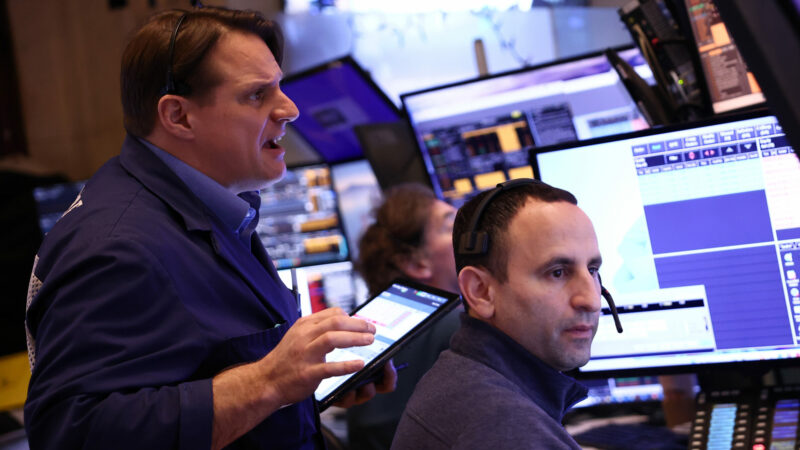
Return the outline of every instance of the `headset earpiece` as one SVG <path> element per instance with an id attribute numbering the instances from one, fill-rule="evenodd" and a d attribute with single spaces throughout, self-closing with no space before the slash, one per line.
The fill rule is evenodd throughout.
<path id="1" fill-rule="evenodd" d="M 477 207 L 470 221 L 467 231 L 462 234 L 459 239 L 458 252 L 461 255 L 479 255 L 488 253 L 489 247 L 489 235 L 484 231 L 478 231 L 479 222 L 483 215 L 485 210 L 491 201 L 501 193 L 519 186 L 541 183 L 540 181 L 529 178 L 521 178 L 519 179 L 513 179 L 499 184 L 483 198 L 481 202 Z"/>

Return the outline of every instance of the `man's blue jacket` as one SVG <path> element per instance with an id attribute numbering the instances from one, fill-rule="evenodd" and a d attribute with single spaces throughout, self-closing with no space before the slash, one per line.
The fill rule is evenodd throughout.
<path id="1" fill-rule="evenodd" d="M 211 378 L 225 368 L 259 359 L 272 350 L 298 316 L 295 300 L 280 280 L 262 245 L 254 237 L 252 254 L 162 161 L 140 142 L 128 136 L 118 157 L 113 158 L 92 177 L 72 206 L 45 238 L 33 267 L 26 318 L 32 373 L 25 410 L 25 424 L 31 448 L 136 449 L 210 449 L 213 414 Z M 280 410 L 233 444 L 231 448 L 312 448 L 319 443 L 318 418 L 311 398 Z"/>

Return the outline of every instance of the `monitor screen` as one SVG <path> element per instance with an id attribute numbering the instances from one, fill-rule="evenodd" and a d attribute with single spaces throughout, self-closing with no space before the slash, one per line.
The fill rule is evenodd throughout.
<path id="1" fill-rule="evenodd" d="M 653 130 L 538 150 L 530 154 L 537 178 L 573 193 L 594 224 L 603 260 L 603 282 L 615 298 L 625 332 L 618 334 L 605 304 L 592 348 L 592 359 L 580 371 L 589 372 L 689 366 L 793 358 L 800 356 L 800 290 L 797 273 L 800 254 L 800 165 L 775 117 L 762 112 L 716 119 L 712 122 Z"/>
<path id="2" fill-rule="evenodd" d="M 572 408 L 580 408 L 608 404 L 614 404 L 659 401 L 663 400 L 663 389 L 657 376 L 645 376 L 637 377 L 629 377 L 586 379 L 581 379 L 580 383 L 588 388 L 588 397 L 576 404 Z"/>
<path id="3" fill-rule="evenodd" d="M 289 289 L 295 288 L 300 298 L 300 310 L 302 317 L 329 307 L 339 307 L 348 312 L 354 309 L 367 295 L 365 285 L 354 275 L 352 262 L 347 261 L 343 262 L 301 267 L 293 269 L 284 269 L 278 271 L 279 276 Z M 292 270 L 294 271 L 294 282 L 292 278 Z"/>
<path id="4" fill-rule="evenodd" d="M 331 166 L 333 185 L 337 195 L 339 209 L 348 241 L 350 245 L 351 260 L 355 261 L 358 257 L 358 246 L 359 240 L 364 231 L 372 222 L 372 210 L 380 204 L 383 195 L 369 163 L 365 160 L 350 161 Z"/>
<path id="5" fill-rule="evenodd" d="M 36 204 L 40 228 L 43 235 L 51 230 L 57 221 L 70 207 L 73 203 L 87 181 L 85 180 L 76 182 L 62 183 L 34 188 L 33 194 Z"/>
<path id="6" fill-rule="evenodd" d="M 365 156 L 369 163 L 382 190 L 386 190 L 399 184 L 414 182 L 430 186 L 430 178 L 416 144 L 414 136 L 407 122 L 403 120 L 399 121 L 361 125 L 354 128 L 361 144 Z"/>
<path id="7" fill-rule="evenodd" d="M 437 195 L 457 206 L 481 191 L 507 179 L 532 176 L 527 161 L 528 150 L 535 147 L 592 138 L 647 128 L 647 124 L 616 72 L 603 54 L 592 54 L 548 64 L 403 95 L 402 99 Z M 628 62 L 646 79 L 652 79 L 652 74 L 636 48 L 619 51 L 620 57 Z"/>
<path id="8" fill-rule="evenodd" d="M 396 106 L 380 89 L 366 72 L 352 58 L 348 56 L 315 67 L 304 72 L 287 76 L 281 83 L 282 90 L 294 101 L 300 112 L 299 118 L 290 124 L 320 155 L 325 162 L 333 163 L 364 157 L 353 127 L 357 125 L 380 122 L 396 121 L 401 118 Z"/>
<path id="9" fill-rule="evenodd" d="M 348 260 L 348 247 L 339 216 L 336 200 L 336 194 L 331 183 L 330 168 L 326 165 L 311 165 L 288 169 L 282 180 L 260 191 L 261 198 L 260 217 L 256 230 L 263 243 L 278 269 L 342 261 Z"/>
<path id="10" fill-rule="evenodd" d="M 755 78 L 746 65 L 724 22 L 721 18 L 714 1 L 708 0 L 684 0 L 711 99 L 713 109 L 716 114 L 763 103 L 765 99 Z"/>

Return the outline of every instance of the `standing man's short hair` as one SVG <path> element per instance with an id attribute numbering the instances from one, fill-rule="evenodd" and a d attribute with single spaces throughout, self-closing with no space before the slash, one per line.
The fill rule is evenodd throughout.
<path id="1" fill-rule="evenodd" d="M 259 12 L 230 10 L 222 8 L 205 7 L 186 12 L 174 10 L 154 15 L 134 36 L 123 53 L 120 77 L 124 124 L 129 134 L 145 138 L 152 130 L 156 122 L 158 100 L 164 95 L 168 71 L 172 70 L 172 77 L 179 88 L 176 94 L 201 98 L 219 83 L 217 75 L 206 67 L 206 56 L 222 35 L 232 31 L 256 34 L 265 42 L 280 66 L 283 55 L 283 36 L 277 23 L 266 19 Z M 178 23 L 185 14 L 177 31 L 171 59 L 169 48 L 172 36 Z"/>
<path id="2" fill-rule="evenodd" d="M 481 201 L 493 191 L 488 190 L 471 199 L 459 209 L 455 219 L 453 231 L 453 240 L 456 268 L 458 274 L 466 266 L 482 267 L 488 271 L 500 282 L 505 282 L 507 278 L 507 272 L 508 250 L 513 243 L 507 242 L 507 232 L 509 224 L 520 209 L 531 199 L 550 203 L 564 201 L 577 206 L 577 199 L 568 191 L 540 182 L 532 182 L 500 192 L 485 208 L 475 231 L 486 232 L 488 236 L 489 248 L 488 252 L 484 254 L 459 254 L 458 244 L 462 235 L 470 231 L 469 226 Z"/>

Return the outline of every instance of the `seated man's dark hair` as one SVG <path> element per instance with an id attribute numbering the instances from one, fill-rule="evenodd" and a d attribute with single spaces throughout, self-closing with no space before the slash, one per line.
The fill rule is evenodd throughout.
<path id="1" fill-rule="evenodd" d="M 458 210 L 454 223 L 453 236 L 456 269 L 459 273 L 465 266 L 474 266 L 486 269 L 501 283 L 507 280 L 507 272 L 508 250 L 513 243 L 507 242 L 507 230 L 512 220 L 519 210 L 530 200 L 536 200 L 549 203 L 562 201 L 577 205 L 577 200 L 570 192 L 542 183 L 535 183 L 531 182 L 502 192 L 487 205 L 475 231 L 482 231 L 488 233 L 489 249 L 485 254 L 472 255 L 459 254 L 458 243 L 462 234 L 469 232 L 469 227 L 478 206 L 484 197 L 490 194 L 491 190 L 485 191 L 471 199 Z M 536 229 L 529 232 L 535 233 Z"/>

